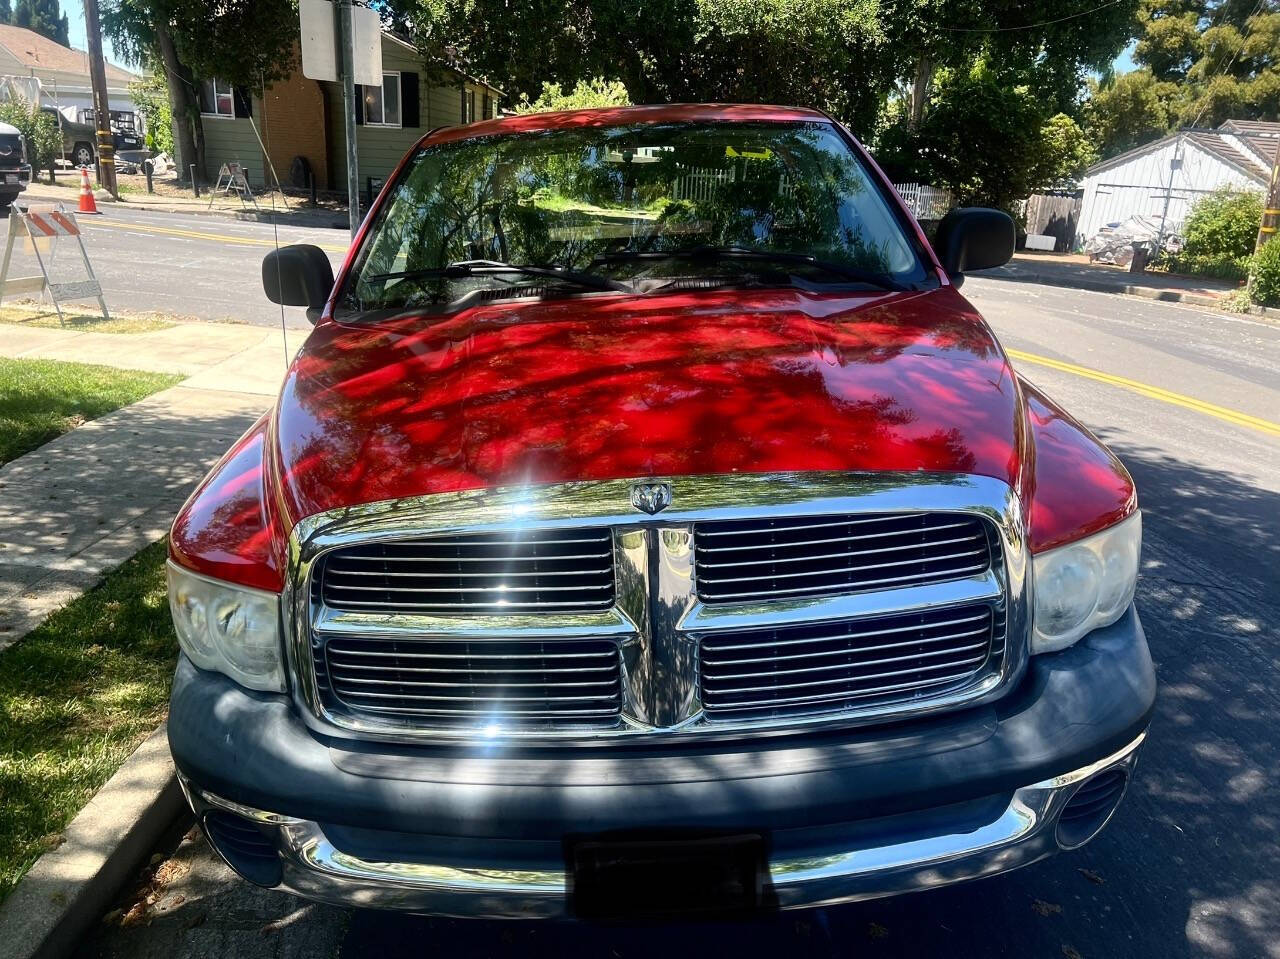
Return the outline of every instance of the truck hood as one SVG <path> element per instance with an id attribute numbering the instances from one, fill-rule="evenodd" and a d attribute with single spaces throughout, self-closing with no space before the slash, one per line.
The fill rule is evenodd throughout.
<path id="1" fill-rule="evenodd" d="M 476 488 L 572 481 L 740 472 L 809 471 L 934 471 L 984 474 L 1016 485 L 1021 459 L 1022 401 L 1012 370 L 985 322 L 953 287 L 924 292 L 815 295 L 797 291 L 708 292 L 639 296 L 604 295 L 490 305 L 445 316 L 410 316 L 375 324 L 322 323 L 311 335 L 286 377 L 269 440 L 274 455 L 269 462 L 288 529 L 307 515 L 360 503 Z"/>

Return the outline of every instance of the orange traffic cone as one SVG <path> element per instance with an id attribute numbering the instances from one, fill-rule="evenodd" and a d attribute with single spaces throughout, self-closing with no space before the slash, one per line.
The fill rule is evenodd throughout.
<path id="1" fill-rule="evenodd" d="M 81 167 L 82 179 L 78 210 L 82 214 L 97 214 L 100 212 L 97 208 L 89 178 L 88 167 Z"/>

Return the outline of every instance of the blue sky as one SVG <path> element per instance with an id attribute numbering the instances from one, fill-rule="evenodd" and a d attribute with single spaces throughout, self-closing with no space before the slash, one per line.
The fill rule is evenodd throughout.
<path id="1" fill-rule="evenodd" d="M 62 11 L 68 16 L 70 44 L 73 48 L 85 50 L 87 46 L 83 5 L 79 0 L 64 0 L 61 4 Z M 110 45 L 110 41 L 104 38 L 104 52 L 107 59 L 112 62 L 120 64 L 120 59 Z"/>

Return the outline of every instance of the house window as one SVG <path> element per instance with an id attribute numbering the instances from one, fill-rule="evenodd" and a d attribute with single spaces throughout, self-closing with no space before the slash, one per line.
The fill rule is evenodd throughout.
<path id="1" fill-rule="evenodd" d="M 486 119 L 491 118 L 491 100 L 489 95 L 487 92 L 482 95 L 482 111 L 481 118 Z"/>
<path id="2" fill-rule="evenodd" d="M 207 116 L 213 116 L 230 118 L 234 117 L 234 99 L 232 86 L 222 81 L 212 79 L 201 82 L 199 97 L 201 114 Z"/>
<path id="3" fill-rule="evenodd" d="M 388 72 L 383 74 L 383 82 L 381 87 L 371 86 L 363 86 L 364 112 L 364 123 L 368 126 L 402 127 L 400 97 L 401 76 L 399 72 Z"/>
<path id="4" fill-rule="evenodd" d="M 462 124 L 473 122 L 477 119 L 476 114 L 476 100 L 475 91 L 467 89 L 464 84 L 461 91 L 461 98 L 460 119 Z"/>

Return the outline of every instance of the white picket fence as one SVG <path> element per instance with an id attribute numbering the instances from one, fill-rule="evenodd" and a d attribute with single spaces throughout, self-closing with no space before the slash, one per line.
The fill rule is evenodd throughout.
<path id="1" fill-rule="evenodd" d="M 901 183 L 893 185 L 909 210 L 919 220 L 940 220 L 954 205 L 952 194 L 947 190 L 917 183 Z M 722 184 L 729 182 L 733 179 L 734 171 L 721 168 L 701 168 L 691 167 L 686 169 L 673 185 L 673 198 L 678 200 L 707 201 L 711 199 Z M 781 191 L 783 195 L 788 195 L 793 186 L 784 180 Z"/>
<path id="2" fill-rule="evenodd" d="M 672 199 L 700 202 L 710 201 L 722 185 L 733 181 L 735 174 L 733 169 L 686 167 L 680 177 L 673 182 Z M 792 183 L 783 176 L 779 191 L 782 196 L 790 196 L 793 189 Z M 759 174 L 749 166 L 745 174 L 748 180 Z"/>
<path id="3" fill-rule="evenodd" d="M 917 220 L 940 220 L 954 205 L 953 197 L 949 191 L 931 186 L 917 183 L 902 183 L 893 185 L 907 207 Z"/>

